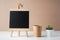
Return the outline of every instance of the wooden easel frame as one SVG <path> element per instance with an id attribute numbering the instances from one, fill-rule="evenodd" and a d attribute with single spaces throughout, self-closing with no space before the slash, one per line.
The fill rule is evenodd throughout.
<path id="1" fill-rule="evenodd" d="M 10 36 L 13 37 L 13 33 L 14 31 L 18 31 L 18 37 L 20 37 L 20 31 L 25 31 L 26 33 L 27 38 L 28 36 L 28 32 L 29 28 L 10 28 L 11 34 Z M 23 9 L 23 5 L 20 3 L 19 2 L 18 9 L 19 11 L 22 7 Z"/>

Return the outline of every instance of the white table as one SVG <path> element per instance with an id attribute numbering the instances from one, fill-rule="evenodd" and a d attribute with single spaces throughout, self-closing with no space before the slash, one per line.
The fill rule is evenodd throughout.
<path id="1" fill-rule="evenodd" d="M 18 37 L 17 35 L 17 31 L 16 33 L 15 31 L 13 36 L 15 36 L 11 38 L 10 36 L 10 32 L 8 31 L 0 31 L 0 40 L 60 40 L 60 31 L 54 31 L 54 35 L 53 33 L 52 37 L 46 37 L 46 32 L 44 30 L 42 33 L 42 37 L 34 37 L 33 35 L 33 31 L 29 31 L 28 34 L 29 32 L 29 36 L 27 37 L 23 35 L 25 35 L 24 32 L 21 32 L 21 37 Z"/>

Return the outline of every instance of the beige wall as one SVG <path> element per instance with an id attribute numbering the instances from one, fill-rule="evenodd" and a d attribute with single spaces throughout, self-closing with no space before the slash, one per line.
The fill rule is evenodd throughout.
<path id="1" fill-rule="evenodd" d="M 32 26 L 36 24 L 42 26 L 42 29 L 45 30 L 45 27 L 49 24 L 53 26 L 55 30 L 60 30 L 60 4 L 59 6 L 60 2 L 59 0 L 0 0 L 0 30 L 8 30 L 9 28 L 9 10 L 12 9 L 17 9 L 17 7 L 18 3 L 22 3 L 24 5 L 24 9 L 28 9 L 30 12 L 30 28 L 32 28 Z"/>

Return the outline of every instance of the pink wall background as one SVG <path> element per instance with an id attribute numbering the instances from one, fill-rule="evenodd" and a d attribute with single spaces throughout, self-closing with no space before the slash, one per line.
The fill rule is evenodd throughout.
<path id="1" fill-rule="evenodd" d="M 9 30 L 9 10 L 12 9 L 17 9 L 18 4 L 21 3 L 25 6 L 24 7 L 23 9 L 28 9 L 30 12 L 30 29 L 32 30 L 33 25 L 38 25 L 42 26 L 42 30 L 45 30 L 46 26 L 49 24 L 54 27 L 54 30 L 60 30 L 60 4 L 59 6 L 60 2 L 59 0 L 0 0 L 0 30 Z"/>

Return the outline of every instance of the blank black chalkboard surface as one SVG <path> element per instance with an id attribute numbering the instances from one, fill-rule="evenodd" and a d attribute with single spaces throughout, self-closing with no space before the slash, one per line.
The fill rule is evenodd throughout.
<path id="1" fill-rule="evenodd" d="M 9 28 L 29 28 L 29 11 L 10 11 L 10 17 Z"/>

